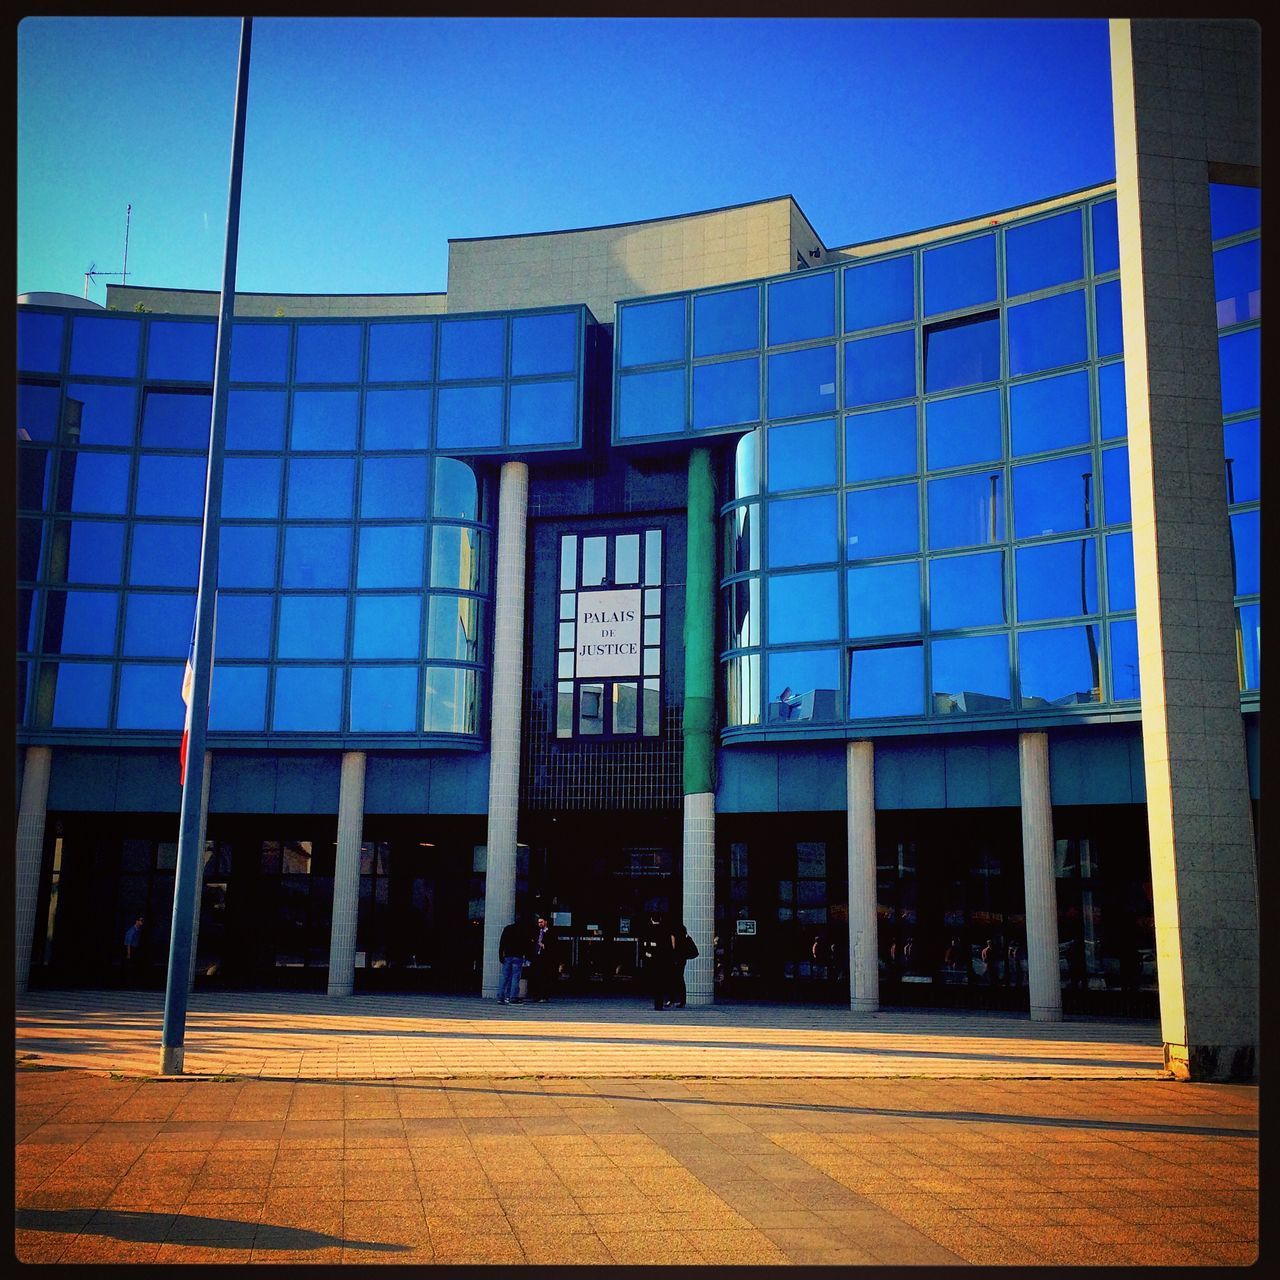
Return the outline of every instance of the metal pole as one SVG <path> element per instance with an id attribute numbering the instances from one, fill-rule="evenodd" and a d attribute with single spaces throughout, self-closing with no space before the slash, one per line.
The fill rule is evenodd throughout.
<path id="1" fill-rule="evenodd" d="M 204 761 L 212 667 L 213 634 L 227 395 L 234 300 L 252 18 L 242 18 L 234 118 L 223 278 L 217 332 L 217 341 L 196 618 L 188 761 Z M 182 790 L 173 911 L 162 1034 L 160 1075 L 182 1074 L 192 938 L 192 919 L 197 875 L 201 867 L 200 818 L 203 770 L 188 769 Z"/>

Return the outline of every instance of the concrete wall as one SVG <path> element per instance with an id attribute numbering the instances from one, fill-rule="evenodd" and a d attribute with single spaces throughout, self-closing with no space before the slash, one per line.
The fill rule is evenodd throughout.
<path id="1" fill-rule="evenodd" d="M 298 295 L 293 294 L 237 293 L 234 314 L 239 317 L 335 318 L 439 314 L 446 310 L 446 298 L 443 293 L 407 294 Z M 149 313 L 217 316 L 220 296 L 218 292 L 117 285 L 107 285 L 107 309 L 132 312 L 140 303 Z"/>

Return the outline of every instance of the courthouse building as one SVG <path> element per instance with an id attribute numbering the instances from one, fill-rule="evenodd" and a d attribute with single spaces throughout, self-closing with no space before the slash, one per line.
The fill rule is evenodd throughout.
<path id="1" fill-rule="evenodd" d="M 1172 1069 L 1202 1078 L 1251 1075 L 1257 1041 L 1256 847 L 1260 636 L 1258 35 L 1250 23 L 1112 22 L 1117 181 L 873 243 L 828 247 L 791 196 L 612 227 L 451 241 L 447 293 L 398 296 L 240 295 L 232 345 L 196 984 L 497 992 L 496 934 L 518 911 L 554 914 L 562 990 L 619 993 L 643 982 L 643 928 L 654 910 L 682 917 L 702 952 L 688 967 L 690 1004 L 739 998 L 1020 1009 L 1041 1020 L 1076 1014 L 1159 1016 Z M 60 295 L 27 295 L 18 306 L 18 718 L 17 965 L 19 986 L 114 981 L 127 925 L 144 916 L 142 981 L 162 981 L 172 915 L 182 674 L 194 616 L 215 342 L 216 293 L 111 286 L 106 310 Z"/>

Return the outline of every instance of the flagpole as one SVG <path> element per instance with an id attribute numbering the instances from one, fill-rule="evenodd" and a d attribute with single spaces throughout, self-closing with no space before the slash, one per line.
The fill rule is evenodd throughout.
<path id="1" fill-rule="evenodd" d="M 235 286 L 252 18 L 244 17 L 241 23 L 223 274 L 217 330 L 212 407 L 193 652 L 187 739 L 187 760 L 204 760 L 210 694 L 227 398 Z M 173 910 L 162 1032 L 160 1075 L 182 1075 L 195 898 L 202 857 L 199 847 L 202 769 L 186 770 L 183 780 Z"/>

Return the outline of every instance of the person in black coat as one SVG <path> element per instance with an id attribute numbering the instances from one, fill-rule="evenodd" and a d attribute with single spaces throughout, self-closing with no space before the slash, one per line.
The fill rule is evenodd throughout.
<path id="1" fill-rule="evenodd" d="M 687 995 L 684 973 L 686 963 L 697 954 L 696 948 L 689 936 L 687 929 L 683 922 L 677 922 L 673 930 L 673 967 L 671 993 L 672 1008 L 685 1008 Z"/>
<path id="2" fill-rule="evenodd" d="M 655 1011 L 671 1006 L 674 993 L 676 958 L 673 927 L 668 919 L 656 912 L 651 915 L 646 935 L 646 948 L 648 955 L 649 984 Z"/>
<path id="3" fill-rule="evenodd" d="M 502 968 L 498 997 L 500 1003 L 511 1003 L 519 1001 L 519 984 L 524 962 L 530 951 L 530 935 L 528 926 L 518 920 L 509 924 L 503 929 L 499 943 L 499 958 Z"/>
<path id="4" fill-rule="evenodd" d="M 530 944 L 528 956 L 530 961 L 528 998 L 533 1002 L 547 1002 L 555 968 L 553 944 L 555 940 L 555 932 L 546 914 L 539 914 Z"/>

